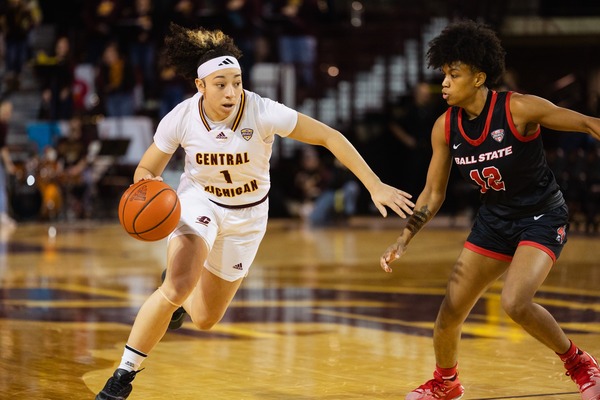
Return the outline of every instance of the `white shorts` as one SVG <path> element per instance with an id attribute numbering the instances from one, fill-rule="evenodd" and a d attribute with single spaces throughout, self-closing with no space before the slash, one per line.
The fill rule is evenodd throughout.
<path id="1" fill-rule="evenodd" d="M 211 202 L 201 190 L 189 188 L 178 195 L 182 206 L 180 222 L 177 227 L 170 235 L 168 241 L 174 237 L 187 234 L 194 234 L 203 238 L 207 245 L 209 254 L 204 267 L 218 277 L 231 282 L 246 276 L 253 261 L 266 231 L 268 216 L 268 200 L 252 207 L 236 209 L 225 208 Z"/>

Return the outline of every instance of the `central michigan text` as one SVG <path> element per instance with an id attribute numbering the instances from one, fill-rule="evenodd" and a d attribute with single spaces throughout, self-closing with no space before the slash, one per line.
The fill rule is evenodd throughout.
<path id="1" fill-rule="evenodd" d="M 258 190 L 258 184 L 256 180 L 252 180 L 242 185 L 238 186 L 234 188 L 221 188 L 213 186 L 206 186 L 205 191 L 214 195 L 218 197 L 235 197 L 244 194 L 253 192 Z"/>
<path id="2" fill-rule="evenodd" d="M 244 153 L 237 153 L 233 154 L 229 153 L 196 153 L 196 160 L 197 164 L 202 165 L 222 165 L 233 166 L 238 165 L 245 164 L 250 162 L 248 152 Z"/>

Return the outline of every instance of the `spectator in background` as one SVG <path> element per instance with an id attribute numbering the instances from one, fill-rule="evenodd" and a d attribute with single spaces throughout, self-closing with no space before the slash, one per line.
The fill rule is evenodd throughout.
<path id="1" fill-rule="evenodd" d="M 11 102 L 7 100 L 2 100 L 0 103 L 0 185 L 0 228 L 8 227 L 6 228 L 16 227 L 16 223 L 9 215 L 9 207 L 7 183 L 6 174 L 15 174 L 15 166 L 12 161 L 7 144 L 7 139 L 9 128 L 9 123 L 12 116 L 12 112 L 13 106 Z"/>
<path id="2" fill-rule="evenodd" d="M 4 38 L 5 52 L 6 84 L 9 91 L 18 89 L 20 85 L 20 76 L 24 65 L 31 58 L 31 52 L 29 39 L 32 31 L 42 20 L 41 11 L 36 1 L 26 0 L 6 0 L 0 10 L 0 30 Z"/>
<path id="3" fill-rule="evenodd" d="M 159 68 L 159 78 L 158 82 L 159 94 L 159 118 L 161 119 L 173 108 L 182 101 L 183 101 L 187 93 L 193 93 L 193 88 L 183 79 L 177 74 L 174 68 L 165 64 L 162 58 L 158 60 Z"/>
<path id="4" fill-rule="evenodd" d="M 340 222 L 344 223 L 350 217 L 356 214 L 358 198 L 361 189 L 358 183 L 349 170 L 335 159 L 333 159 L 332 164 L 328 170 L 327 178 L 324 182 L 320 195 L 315 199 L 312 211 L 309 216 L 310 226 L 317 227 L 326 226 Z"/>
<path id="5" fill-rule="evenodd" d="M 289 191 L 288 207 L 291 215 L 299 217 L 304 220 L 307 219 L 312 210 L 314 200 L 320 195 L 322 183 L 325 173 L 324 166 L 321 162 L 318 152 L 315 148 L 303 146 L 297 150 L 296 154 L 297 162 L 297 167 L 292 176 L 292 186 Z"/>
<path id="6" fill-rule="evenodd" d="M 107 117 L 120 117 L 135 115 L 134 91 L 135 83 L 135 74 L 130 62 L 121 52 L 117 42 L 111 41 L 104 50 L 101 61 L 96 72 L 96 88 Z"/>
<path id="7" fill-rule="evenodd" d="M 315 227 L 325 226 L 339 221 L 356 213 L 358 196 L 360 188 L 353 176 L 342 164 L 336 163 L 334 158 L 330 157 L 325 161 L 316 148 L 309 146 L 303 146 L 297 153 L 298 161 L 294 164 L 298 166 L 292 177 L 292 186 L 288 203 L 288 210 L 291 215 L 298 216 L 304 221 Z"/>
<path id="8" fill-rule="evenodd" d="M 66 120 L 72 117 L 74 104 L 73 103 L 73 91 L 75 62 L 71 52 L 71 44 L 69 38 L 65 36 L 61 36 L 56 39 L 53 55 L 47 55 L 41 51 L 37 56 L 35 62 L 35 71 L 39 81 L 42 92 L 41 103 L 38 118 L 42 120 Z"/>
<path id="9" fill-rule="evenodd" d="M 122 0 L 85 0 L 84 18 L 85 26 L 87 29 L 85 41 L 85 62 L 95 65 L 100 62 L 104 50 L 110 41 L 114 40 L 116 33 L 115 28 L 121 14 L 122 6 Z"/>
<path id="10" fill-rule="evenodd" d="M 218 3 L 220 8 L 219 12 L 223 17 L 222 30 L 232 37 L 244 55 L 239 61 L 242 68 L 244 86 L 251 89 L 251 82 L 249 78 L 252 67 L 255 62 L 255 54 L 258 40 L 261 36 L 262 29 L 262 16 L 263 0 L 226 0 Z"/>
<path id="11" fill-rule="evenodd" d="M 83 218 L 90 217 L 92 212 L 92 201 L 95 190 L 95 184 L 92 178 L 92 154 L 89 153 L 90 143 L 96 138 L 88 136 L 84 136 L 84 125 L 82 116 L 75 116 L 69 120 L 68 134 L 60 138 L 56 145 L 57 159 L 61 173 L 60 180 L 67 206 L 68 217 Z"/>
<path id="12" fill-rule="evenodd" d="M 414 172 L 406 177 L 409 182 L 402 182 L 403 186 L 410 188 L 409 193 L 420 193 L 423 188 L 432 151 L 430 134 L 431 126 L 446 107 L 436 99 L 442 96 L 434 97 L 429 83 L 422 81 L 416 84 L 408 95 L 402 98 L 393 109 L 389 127 L 393 140 L 393 145 L 398 161 L 402 163 L 401 169 L 409 169 Z"/>
<path id="13" fill-rule="evenodd" d="M 195 28 L 198 24 L 199 13 L 202 7 L 202 0 L 173 0 L 171 8 L 169 12 L 169 21 L 188 28 Z"/>
<path id="14" fill-rule="evenodd" d="M 137 81 L 141 86 L 143 92 L 142 97 L 144 100 L 153 99 L 157 97 L 155 86 L 157 65 L 156 59 L 157 37 L 160 33 L 156 15 L 152 0 L 134 0 L 132 6 L 125 9 L 120 24 L 123 31 L 123 35 L 127 38 L 129 58 L 137 77 Z"/>
<path id="15" fill-rule="evenodd" d="M 315 73 L 317 54 L 317 47 L 318 25 L 324 14 L 319 7 L 318 0 L 272 0 L 271 5 L 273 16 L 278 23 L 277 40 L 279 59 L 281 63 L 294 65 L 297 73 L 297 86 L 301 92 L 299 96 L 309 95 L 315 86 Z"/>

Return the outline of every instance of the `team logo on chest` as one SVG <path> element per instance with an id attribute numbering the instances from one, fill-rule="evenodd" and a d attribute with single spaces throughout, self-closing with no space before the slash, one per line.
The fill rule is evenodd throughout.
<path id="1" fill-rule="evenodd" d="M 491 133 L 492 138 L 499 143 L 502 142 L 502 141 L 504 137 L 504 129 L 499 129 L 492 132 Z"/>
<path id="2" fill-rule="evenodd" d="M 249 141 L 253 135 L 253 129 L 249 128 L 244 128 L 239 132 L 241 132 L 241 136 L 247 141 Z"/>

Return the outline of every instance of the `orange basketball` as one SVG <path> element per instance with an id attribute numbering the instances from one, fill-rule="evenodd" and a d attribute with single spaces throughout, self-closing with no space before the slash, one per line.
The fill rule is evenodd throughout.
<path id="1" fill-rule="evenodd" d="M 120 223 L 129 235 L 139 240 L 146 241 L 155 241 L 163 239 L 173 231 L 179 222 L 181 211 L 181 206 L 176 191 L 164 182 L 153 180 L 142 180 L 130 186 L 121 197 L 118 210 Z"/>

